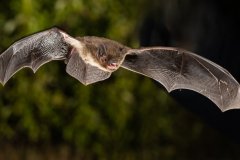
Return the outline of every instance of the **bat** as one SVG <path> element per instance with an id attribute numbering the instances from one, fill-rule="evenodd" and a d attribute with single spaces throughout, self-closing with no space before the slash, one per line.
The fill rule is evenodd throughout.
<path id="1" fill-rule="evenodd" d="M 85 85 L 104 80 L 110 77 L 111 73 L 122 67 L 131 71 L 136 72 L 149 77 L 159 82 L 170 92 L 177 89 L 189 89 L 197 92 L 207 97 L 217 105 L 222 112 L 231 109 L 240 108 L 240 95 L 239 84 L 227 70 L 207 59 L 183 49 L 168 47 L 152 47 L 132 49 L 115 41 L 104 38 L 92 36 L 81 37 L 73 38 L 64 31 L 55 27 L 44 31 L 39 32 L 24 38 L 14 43 L 0 55 L 0 81 L 3 85 L 19 70 L 24 67 L 30 67 L 35 73 L 39 67 L 48 62 L 54 60 L 63 60 L 66 64 L 66 72 L 75 78 Z"/>

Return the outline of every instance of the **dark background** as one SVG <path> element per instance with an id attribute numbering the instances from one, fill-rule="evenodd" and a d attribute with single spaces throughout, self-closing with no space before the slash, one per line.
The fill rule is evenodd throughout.
<path id="1" fill-rule="evenodd" d="M 170 96 L 162 86 L 148 78 L 120 68 L 107 80 L 90 85 L 86 87 L 65 72 L 65 64 L 61 61 L 55 61 L 44 65 L 35 74 L 29 69 L 23 69 L 14 75 L 4 87 L 0 87 L 0 159 L 130 159 L 236 159 L 240 159 L 239 146 L 239 128 L 240 116 L 238 110 L 233 110 L 222 113 L 211 101 L 197 93 L 185 90 L 173 91 Z M 240 76 L 239 49 L 239 5 L 236 1 L 164 0 L 154 1 L 140 0 L 136 1 L 130 0 L 115 1 L 107 0 L 67 0 L 40 1 L 28 0 L 1 0 L 0 5 L 0 51 L 2 52 L 15 41 L 30 34 L 56 26 L 64 30 L 74 37 L 79 36 L 100 36 L 115 40 L 134 49 L 140 46 L 172 46 L 184 48 L 201 55 L 219 64 L 228 70 L 239 81 Z"/>

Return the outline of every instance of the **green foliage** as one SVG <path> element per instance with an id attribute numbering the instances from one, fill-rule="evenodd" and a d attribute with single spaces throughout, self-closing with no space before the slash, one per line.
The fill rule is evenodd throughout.
<path id="1" fill-rule="evenodd" d="M 0 142 L 4 143 L 25 142 L 37 145 L 50 143 L 54 146 L 65 144 L 80 152 L 82 157 L 89 159 L 95 158 L 102 159 L 164 159 L 185 158 L 191 155 L 192 145 L 199 144 L 198 150 L 203 146 L 200 138 L 208 140 L 204 133 L 208 128 L 191 115 L 185 111 L 170 98 L 166 92 L 156 87 L 150 79 L 124 69 L 118 69 L 108 80 L 85 86 L 65 72 L 65 64 L 61 61 L 55 61 L 44 65 L 34 75 L 30 69 L 23 69 L 15 74 L 4 87 L 0 86 Z M 126 45 L 134 48 L 139 46 L 138 37 L 139 25 L 148 11 L 149 1 L 141 0 L 136 1 L 126 0 L 119 1 L 103 0 L 94 1 L 90 0 L 54 0 L 50 1 L 44 0 L 2 0 L 0 7 L 0 31 L 1 35 L 0 52 L 5 49 L 16 40 L 28 35 L 54 26 L 58 26 L 73 36 L 81 36 L 94 35 L 116 40 Z"/>

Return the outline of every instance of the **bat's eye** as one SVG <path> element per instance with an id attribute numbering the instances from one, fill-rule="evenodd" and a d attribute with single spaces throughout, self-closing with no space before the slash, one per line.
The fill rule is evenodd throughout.
<path id="1" fill-rule="evenodd" d="M 109 60 L 107 59 L 106 57 L 105 61 Z"/>

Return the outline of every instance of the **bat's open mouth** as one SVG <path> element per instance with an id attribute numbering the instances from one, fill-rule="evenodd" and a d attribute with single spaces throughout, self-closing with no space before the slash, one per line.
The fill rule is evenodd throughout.
<path id="1" fill-rule="evenodd" d="M 117 68 L 117 63 L 112 63 L 108 65 L 107 64 L 108 69 L 112 70 L 116 70 Z"/>

